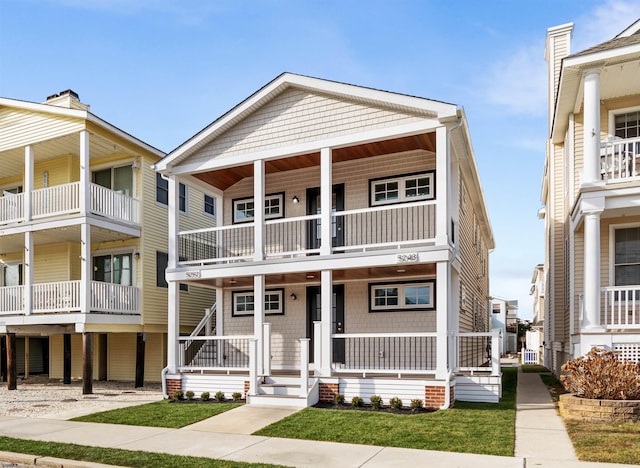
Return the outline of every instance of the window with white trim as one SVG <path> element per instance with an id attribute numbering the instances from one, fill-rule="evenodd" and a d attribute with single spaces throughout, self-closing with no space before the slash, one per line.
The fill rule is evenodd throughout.
<path id="1" fill-rule="evenodd" d="M 204 197 L 204 212 L 212 216 L 216 216 L 216 200 L 215 198 L 205 194 Z"/>
<path id="2" fill-rule="evenodd" d="M 255 308 L 255 296 L 253 290 L 247 291 L 232 291 L 232 316 L 253 316 Z M 284 289 L 275 289 L 271 290 L 265 290 L 264 297 L 264 311 L 265 315 L 284 315 L 284 303 L 283 299 L 284 293 Z"/>
<path id="3" fill-rule="evenodd" d="M 615 271 L 614 276 L 616 286 L 625 286 L 640 285 L 640 227 L 630 227 L 632 228 L 615 229 L 614 267 Z"/>
<path id="4" fill-rule="evenodd" d="M 161 173 L 156 173 L 156 200 L 159 204 L 163 205 L 168 206 L 169 195 L 168 186 L 168 180 L 162 177 Z M 179 210 L 186 213 L 187 205 L 187 190 L 185 185 L 179 182 Z"/>
<path id="5" fill-rule="evenodd" d="M 614 120 L 614 136 L 625 139 L 639 137 L 640 135 L 640 110 L 636 110 L 636 111 L 615 115 Z"/>
<path id="6" fill-rule="evenodd" d="M 426 282 L 391 283 L 381 284 L 370 284 L 370 308 L 371 312 L 384 311 L 404 311 L 433 309 L 435 304 L 434 297 L 434 281 Z"/>
<path id="7" fill-rule="evenodd" d="M 424 173 L 370 180 L 370 202 L 371 206 L 426 200 L 434 198 L 434 171 Z"/>
<path id="8" fill-rule="evenodd" d="M 255 208 L 254 197 L 246 198 L 233 200 L 233 223 L 239 223 L 253 221 L 255 214 Z M 282 218 L 284 215 L 284 193 L 278 193 L 265 196 L 264 207 L 265 219 L 269 219 Z"/>

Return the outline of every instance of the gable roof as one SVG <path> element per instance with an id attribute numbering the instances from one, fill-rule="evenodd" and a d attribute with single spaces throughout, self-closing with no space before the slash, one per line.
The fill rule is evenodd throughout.
<path id="1" fill-rule="evenodd" d="M 567 57 L 568 59 L 578 57 L 594 54 L 599 52 L 603 52 L 619 48 L 640 43 L 640 29 L 628 35 L 623 36 L 619 35 L 612 39 Z M 640 23 L 640 19 L 639 21 L 636 23 Z"/>
<path id="2" fill-rule="evenodd" d="M 367 104 L 416 114 L 435 119 L 447 116 L 455 115 L 456 108 L 454 104 L 370 88 L 289 73 L 283 73 L 267 84 L 172 151 L 163 159 L 155 165 L 156 169 L 162 171 L 181 162 L 215 139 L 245 118 L 289 89 L 295 88 Z"/>
<path id="3" fill-rule="evenodd" d="M 100 118 L 87 110 L 63 107 L 44 103 L 45 104 L 9 98 L 0 97 L 0 107 L 8 107 L 26 111 L 40 113 L 49 115 L 76 119 L 90 122 L 122 138 L 132 144 L 143 148 L 159 157 L 163 157 L 166 153 L 141 140 Z"/>

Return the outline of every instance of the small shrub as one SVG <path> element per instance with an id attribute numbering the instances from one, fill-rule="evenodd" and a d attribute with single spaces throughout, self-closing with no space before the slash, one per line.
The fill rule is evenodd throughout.
<path id="1" fill-rule="evenodd" d="M 189 390 L 185 394 L 187 400 L 193 400 L 194 396 L 195 396 L 194 392 Z"/>
<path id="2" fill-rule="evenodd" d="M 240 392 L 234 392 L 233 391 L 232 396 L 233 401 L 238 401 L 242 399 L 242 393 Z"/>
<path id="3" fill-rule="evenodd" d="M 200 397 L 201 400 L 204 401 L 209 401 L 210 399 L 210 393 L 208 392 L 203 392 Z"/>
<path id="4" fill-rule="evenodd" d="M 354 396 L 351 401 L 351 405 L 354 407 L 359 407 L 363 406 L 364 403 L 362 398 L 358 396 Z"/>
<path id="5" fill-rule="evenodd" d="M 371 407 L 374 409 L 380 409 L 382 405 L 383 402 L 381 397 L 378 395 L 372 395 L 370 398 Z"/>
<path id="6" fill-rule="evenodd" d="M 389 400 L 389 404 L 391 408 L 398 409 L 402 408 L 403 404 L 401 399 L 398 397 L 394 397 Z"/>
<path id="7" fill-rule="evenodd" d="M 345 398 L 343 394 L 338 394 L 335 394 L 333 398 L 333 404 L 336 405 L 340 405 L 344 404 Z"/>
<path id="8" fill-rule="evenodd" d="M 185 399 L 184 392 L 181 390 L 176 390 L 173 395 L 173 399 L 176 400 L 183 400 Z"/>
<path id="9" fill-rule="evenodd" d="M 562 371 L 567 375 L 562 375 L 560 379 L 565 389 L 579 397 L 594 399 L 629 400 L 640 399 L 640 364 L 620 359 L 615 352 L 594 348 L 586 355 L 569 361 L 562 366 Z"/>
<path id="10" fill-rule="evenodd" d="M 422 409 L 423 407 L 423 400 L 421 399 L 412 399 L 410 404 L 410 408 L 413 410 Z"/>
<path id="11" fill-rule="evenodd" d="M 226 399 L 224 392 L 220 391 L 219 391 L 215 393 L 214 399 L 219 402 L 224 402 Z"/>

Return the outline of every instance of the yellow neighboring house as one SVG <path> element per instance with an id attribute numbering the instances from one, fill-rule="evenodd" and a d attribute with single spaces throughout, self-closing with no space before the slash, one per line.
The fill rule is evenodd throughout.
<path id="1" fill-rule="evenodd" d="M 546 243 L 544 301 L 545 365 L 559 373 L 561 365 L 568 360 L 586 354 L 595 346 L 617 351 L 625 359 L 640 361 L 640 19 L 610 40 L 574 54 L 570 49 L 573 23 L 548 29 L 546 55 L 549 66 L 549 135 L 543 183 L 542 200 L 545 206 L 541 213 L 545 219 Z"/>
<path id="2" fill-rule="evenodd" d="M 167 215 L 167 182 L 153 171 L 152 166 L 164 156 L 163 152 L 143 142 L 92 114 L 75 92 L 68 90 L 49 97 L 44 104 L 0 98 L 0 332 L 7 335 L 2 342 L 2 373 L 10 377 L 40 373 L 69 382 L 72 378 L 84 378 L 85 390 L 90 390 L 92 380 L 128 380 L 139 386 L 145 381 L 159 381 L 166 360 L 167 288 L 165 273 L 168 258 Z M 182 185 L 180 190 L 180 216 L 184 225 L 215 226 L 213 199 L 193 187 Z M 215 302 L 214 291 L 181 285 L 180 295 L 185 306 L 180 324 L 192 330 L 203 310 Z"/>

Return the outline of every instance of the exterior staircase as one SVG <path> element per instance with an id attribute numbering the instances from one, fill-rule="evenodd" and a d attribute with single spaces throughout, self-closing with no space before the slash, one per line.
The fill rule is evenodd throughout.
<path id="1" fill-rule="evenodd" d="M 318 382 L 316 378 L 308 378 L 308 391 L 306 395 L 302 395 L 300 376 L 263 376 L 257 386 L 257 394 L 247 396 L 247 404 L 264 406 L 293 407 L 302 408 L 313 405 L 318 402 L 319 398 Z"/>

